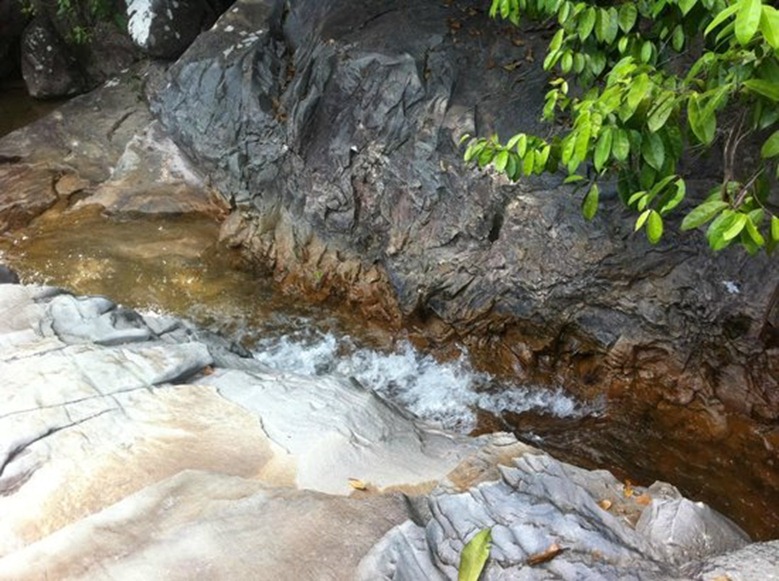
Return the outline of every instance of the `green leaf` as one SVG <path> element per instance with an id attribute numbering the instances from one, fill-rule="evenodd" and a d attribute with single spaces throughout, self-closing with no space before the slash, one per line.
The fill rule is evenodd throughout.
<path id="1" fill-rule="evenodd" d="M 779 155 L 779 130 L 777 130 L 764 142 L 761 148 L 761 156 L 764 158 L 770 158 Z"/>
<path id="2" fill-rule="evenodd" d="M 535 166 L 535 156 L 528 152 L 523 159 L 522 172 L 528 176 L 532 174 Z"/>
<path id="3" fill-rule="evenodd" d="M 713 141 L 716 130 L 716 117 L 711 107 L 702 107 L 699 93 L 693 93 L 690 97 L 688 103 L 688 120 L 691 128 L 696 137 L 704 144 L 708 145 Z"/>
<path id="4" fill-rule="evenodd" d="M 618 22 L 618 15 L 614 6 L 607 9 L 598 9 L 595 28 L 597 41 L 607 44 L 611 44 L 615 39 L 619 31 Z"/>
<path id="5" fill-rule="evenodd" d="M 689 12 L 695 5 L 697 2 L 697 0 L 680 0 L 679 7 L 683 15 L 686 16 Z"/>
<path id="6" fill-rule="evenodd" d="M 596 9 L 593 7 L 588 7 L 583 13 L 578 23 L 577 32 L 580 39 L 582 41 L 586 40 L 592 32 L 596 21 Z"/>
<path id="7" fill-rule="evenodd" d="M 636 23 L 638 12 L 634 4 L 630 3 L 625 3 L 620 6 L 619 13 L 619 27 L 624 33 L 628 33 Z"/>
<path id="8" fill-rule="evenodd" d="M 599 198 L 599 188 L 597 183 L 593 183 L 583 201 L 582 208 L 583 217 L 588 220 L 592 220 L 597 211 Z"/>
<path id="9" fill-rule="evenodd" d="M 594 166 L 597 171 L 601 171 L 608 160 L 611 153 L 613 134 L 613 127 L 606 127 L 601 133 L 596 144 L 593 159 Z"/>
<path id="10" fill-rule="evenodd" d="M 509 158 L 509 153 L 507 149 L 502 149 L 496 156 L 494 160 L 494 166 L 497 171 L 502 173 L 505 171 L 507 163 Z"/>
<path id="11" fill-rule="evenodd" d="M 774 242 L 779 242 L 779 218 L 776 216 L 771 216 L 771 221 L 770 225 L 771 237 Z"/>
<path id="12" fill-rule="evenodd" d="M 534 162 L 536 173 L 541 173 L 546 170 L 547 163 L 551 152 L 551 147 L 548 145 L 546 145 L 540 149 L 535 151 L 535 158 Z"/>
<path id="13" fill-rule="evenodd" d="M 627 206 L 631 206 L 638 200 L 647 196 L 647 192 L 645 191 L 640 191 L 633 193 L 629 198 L 627 202 Z"/>
<path id="14" fill-rule="evenodd" d="M 509 140 L 506 144 L 505 148 L 509 150 L 515 147 L 522 135 L 521 133 L 515 135 L 509 139 Z"/>
<path id="15" fill-rule="evenodd" d="M 779 48 L 779 11 L 772 6 L 764 5 L 763 4 L 759 28 L 765 39 L 771 47 L 775 49 Z"/>
<path id="16" fill-rule="evenodd" d="M 725 209 L 709 226 L 706 234 L 710 247 L 715 251 L 720 250 L 729 245 L 730 240 L 724 238 L 724 232 L 730 228 L 738 218 L 739 214 L 729 209 Z"/>
<path id="17" fill-rule="evenodd" d="M 558 14 L 558 22 L 560 25 L 564 25 L 570 15 L 572 3 L 567 1 L 562 3 L 559 9 Z"/>
<path id="18" fill-rule="evenodd" d="M 668 200 L 661 204 L 659 210 L 661 215 L 665 215 L 678 206 L 684 198 L 686 194 L 686 183 L 682 178 L 678 178 L 675 183 L 674 193 Z"/>
<path id="19" fill-rule="evenodd" d="M 524 157 L 526 153 L 527 149 L 527 144 L 528 142 L 527 135 L 523 134 L 520 134 L 516 144 L 516 152 L 520 157 Z"/>
<path id="20" fill-rule="evenodd" d="M 561 162 L 566 165 L 570 162 L 574 154 L 575 141 L 575 137 L 573 133 L 566 136 L 562 143 Z"/>
<path id="21" fill-rule="evenodd" d="M 516 154 L 510 153 L 506 169 L 506 175 L 512 180 L 517 180 L 519 176 L 519 167 L 518 158 Z"/>
<path id="22" fill-rule="evenodd" d="M 743 84 L 750 90 L 775 102 L 779 102 L 779 83 L 775 83 L 759 79 L 747 79 Z"/>
<path id="23" fill-rule="evenodd" d="M 716 28 L 726 20 L 736 13 L 740 6 L 737 2 L 720 11 L 707 27 L 704 32 L 704 36 L 708 36 L 708 34 Z"/>
<path id="24" fill-rule="evenodd" d="M 640 53 L 640 59 L 642 63 L 649 63 L 652 57 L 654 51 L 654 47 L 652 41 L 646 40 L 642 45 Z"/>
<path id="25" fill-rule="evenodd" d="M 555 34 L 550 42 L 548 46 L 548 51 L 553 52 L 559 50 L 562 44 L 564 38 L 565 30 L 561 27 Z"/>
<path id="26" fill-rule="evenodd" d="M 740 0 L 735 22 L 735 37 L 742 46 L 748 44 L 758 30 L 762 12 L 762 4 L 761 0 Z"/>
<path id="27" fill-rule="evenodd" d="M 634 229 L 636 232 L 643 227 L 652 211 L 653 210 L 646 210 L 640 214 L 636 221 Z"/>
<path id="28" fill-rule="evenodd" d="M 738 212 L 730 225 L 722 231 L 722 237 L 727 241 L 731 240 L 740 234 L 740 233 L 744 228 L 748 219 L 745 214 Z"/>
<path id="29" fill-rule="evenodd" d="M 756 227 L 751 218 L 752 217 L 747 216 L 745 227 L 746 231 L 753 242 L 759 247 L 765 246 L 765 239 Z"/>
<path id="30" fill-rule="evenodd" d="M 647 238 L 651 244 L 656 244 L 661 239 L 663 232 L 663 220 L 659 213 L 651 209 L 650 212 L 647 223 Z"/>
<path id="31" fill-rule="evenodd" d="M 663 127 L 674 109 L 675 101 L 675 94 L 669 91 L 664 93 L 657 99 L 650 112 L 647 122 L 647 126 L 651 132 L 656 132 Z"/>
<path id="32" fill-rule="evenodd" d="M 630 150 L 630 145 L 627 131 L 621 128 L 617 128 L 614 133 L 612 148 L 612 153 L 615 159 L 619 161 L 625 161 L 628 157 Z"/>
<path id="33" fill-rule="evenodd" d="M 700 205 L 693 209 L 684 219 L 681 225 L 681 230 L 686 231 L 696 228 L 706 223 L 730 206 L 722 200 L 711 200 Z"/>
<path id="34" fill-rule="evenodd" d="M 578 165 L 586 159 L 590 141 L 592 127 L 589 121 L 589 116 L 585 114 L 585 118 L 580 127 L 575 132 L 575 144 L 573 156 L 570 161 Z"/>
<path id="35" fill-rule="evenodd" d="M 573 54 L 569 51 L 563 54 L 560 63 L 560 68 L 563 73 L 566 74 L 570 72 L 572 68 L 573 64 Z"/>
<path id="36" fill-rule="evenodd" d="M 480 155 L 485 146 L 484 142 L 480 141 L 476 141 L 468 146 L 464 155 L 464 160 L 466 163 L 471 161 L 476 156 Z"/>
<path id="37" fill-rule="evenodd" d="M 684 30 L 681 24 L 675 27 L 672 34 L 672 39 L 671 43 L 674 50 L 680 53 L 684 47 L 685 43 L 685 37 Z"/>
<path id="38" fill-rule="evenodd" d="M 478 581 L 483 570 L 490 553 L 491 535 L 491 529 L 487 528 L 480 531 L 464 546 L 461 555 L 458 573 L 458 581 Z"/>
<path id="39" fill-rule="evenodd" d="M 658 171 L 660 171 L 665 161 L 665 154 L 664 145 L 661 138 L 655 133 L 648 133 L 642 143 L 641 151 L 643 159 L 653 168 Z"/>
<path id="40" fill-rule="evenodd" d="M 646 95 L 650 87 L 650 79 L 646 73 L 642 73 L 634 79 L 626 99 L 629 108 L 632 114 Z"/>
<path id="41" fill-rule="evenodd" d="M 491 147 L 487 147 L 485 143 L 484 148 L 480 152 L 478 156 L 478 163 L 479 167 L 483 168 L 490 163 L 493 159 L 495 154 L 495 150 Z"/>

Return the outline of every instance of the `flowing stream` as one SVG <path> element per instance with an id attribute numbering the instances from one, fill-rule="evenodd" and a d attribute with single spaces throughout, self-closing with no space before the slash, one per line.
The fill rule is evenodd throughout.
<path id="1" fill-rule="evenodd" d="M 518 414 L 532 410 L 560 418 L 575 419 L 599 413 L 597 406 L 585 405 L 560 390 L 508 384 L 472 368 L 464 351 L 456 359 L 440 362 L 416 349 L 405 339 L 368 326 L 334 305 L 308 306 L 274 291 L 272 285 L 238 268 L 229 250 L 216 247 L 218 226 L 206 217 L 120 221 L 105 219 L 95 206 L 75 211 L 52 210 L 37 220 L 31 228 L 0 241 L 0 259 L 17 269 L 24 281 L 59 285 L 81 294 L 101 294 L 130 307 L 176 314 L 242 343 L 261 361 L 271 368 L 314 376 L 332 374 L 350 377 L 428 422 L 466 434 L 477 429 L 479 411 L 497 414 L 507 411 Z"/>
<path id="2" fill-rule="evenodd" d="M 708 502 L 743 526 L 756 540 L 779 537 L 779 489 L 766 485 L 779 471 L 779 466 L 755 464 L 753 426 L 731 420 L 727 439 L 717 442 L 700 441 L 695 432 L 696 421 L 706 421 L 706 409 L 686 416 L 646 401 L 641 394 L 617 403 L 604 400 L 581 402 L 555 386 L 524 385 L 474 368 L 464 350 L 442 360 L 415 349 L 403 334 L 393 334 L 334 304 L 308 305 L 275 289 L 271 283 L 241 269 L 239 257 L 217 244 L 219 226 L 209 218 L 193 216 L 159 219 L 118 220 L 105 218 L 96 206 L 74 210 L 61 203 L 34 221 L 29 227 L 0 237 L 0 262 L 14 267 L 26 282 L 46 283 L 64 287 L 78 294 L 101 294 L 135 309 L 169 312 L 234 339 L 271 367 L 317 376 L 332 374 L 350 377 L 431 423 L 463 433 L 507 430 L 567 461 L 589 468 L 607 468 L 621 478 L 648 485 L 657 478 L 675 484 L 688 496 Z M 31 106 L 26 96 L 0 91 L 0 136 L 44 113 L 52 104 Z"/>
<path id="3" fill-rule="evenodd" d="M 336 374 L 350 377 L 431 423 L 463 433 L 505 430 L 566 460 L 588 468 L 607 468 L 621 478 L 644 484 L 660 479 L 670 481 L 690 497 L 705 500 L 737 521 L 755 538 L 771 538 L 779 534 L 776 493 L 742 476 L 751 456 L 729 449 L 727 441 L 721 447 L 680 436 L 674 425 L 688 420 L 662 415 L 662 421 L 671 422 L 667 432 L 658 431 L 653 413 L 666 413 L 644 403 L 610 405 L 605 401 L 581 402 L 554 386 L 523 385 L 473 368 L 465 351 L 441 361 L 414 348 L 403 334 L 391 334 L 336 304 L 307 305 L 274 289 L 272 283 L 238 268 L 238 256 L 217 244 L 218 225 L 204 217 L 127 220 L 106 219 L 96 206 L 76 210 L 56 206 L 25 229 L 0 238 L 0 260 L 17 269 L 24 281 L 58 285 L 80 294 L 101 294 L 135 309 L 161 311 L 180 316 L 237 341 L 270 367 L 312 375 Z M 735 431 L 728 440 L 738 443 L 739 434 Z"/>

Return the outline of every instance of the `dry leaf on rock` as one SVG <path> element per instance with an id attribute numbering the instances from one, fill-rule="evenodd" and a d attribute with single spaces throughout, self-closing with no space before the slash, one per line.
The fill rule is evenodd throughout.
<path id="1" fill-rule="evenodd" d="M 568 549 L 562 547 L 557 543 L 553 543 L 544 551 L 530 555 L 527 559 L 526 564 L 530 566 L 535 566 L 550 561 Z"/>
<path id="2" fill-rule="evenodd" d="M 363 491 L 367 490 L 367 485 L 364 481 L 354 478 L 349 478 L 348 481 L 349 484 L 353 489 Z"/>

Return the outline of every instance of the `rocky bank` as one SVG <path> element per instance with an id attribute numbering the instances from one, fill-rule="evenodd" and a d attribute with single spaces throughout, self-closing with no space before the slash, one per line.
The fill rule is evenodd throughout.
<path id="1" fill-rule="evenodd" d="M 0 477 L 0 579 L 197 579 L 208 578 L 383 579 L 454 579 L 464 543 L 482 528 L 492 528 L 493 548 L 483 579 L 716 579 L 726 573 L 731 580 L 777 578 L 779 543 L 751 544 L 739 527 L 702 504 L 687 500 L 668 484 L 630 490 L 605 471 L 586 471 L 560 462 L 504 433 L 472 438 L 442 432 L 420 423 L 347 378 L 313 378 L 272 372 L 218 338 L 171 317 L 137 313 L 101 297 L 77 297 L 54 288 L 0 284 Z M 550 549 L 559 554 L 544 563 L 535 560 Z"/>

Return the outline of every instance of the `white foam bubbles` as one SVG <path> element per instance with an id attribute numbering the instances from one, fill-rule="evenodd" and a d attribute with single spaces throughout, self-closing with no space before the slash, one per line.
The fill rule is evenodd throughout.
<path id="1" fill-rule="evenodd" d="M 476 413 L 478 408 L 497 414 L 506 411 L 518 413 L 533 410 L 561 417 L 581 417 L 593 411 L 561 390 L 551 390 L 538 387 L 500 384 L 488 374 L 474 370 L 469 363 L 465 352 L 454 361 L 438 362 L 432 357 L 419 352 L 406 342 L 399 343 L 395 350 L 389 353 L 363 348 L 356 348 L 348 337 L 338 339 L 331 333 L 306 332 L 308 333 L 261 340 L 257 346 L 254 355 L 257 360 L 274 369 L 306 375 L 337 375 L 352 377 L 365 387 L 408 410 L 418 417 L 446 429 L 467 433 L 476 427 Z"/>

